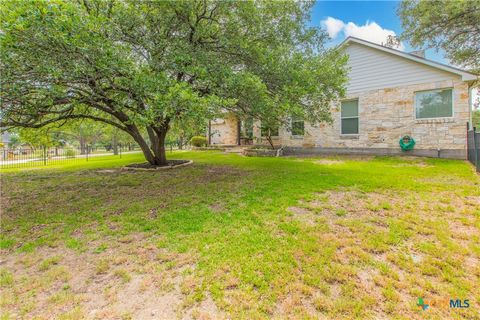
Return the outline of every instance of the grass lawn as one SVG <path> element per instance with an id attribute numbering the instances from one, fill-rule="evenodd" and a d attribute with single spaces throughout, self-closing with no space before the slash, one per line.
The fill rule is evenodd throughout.
<path id="1" fill-rule="evenodd" d="M 450 319 L 480 319 L 480 178 L 465 161 L 385 157 L 369 158 L 249 158 L 217 152 L 175 152 L 171 157 L 195 160 L 192 166 L 155 172 L 129 172 L 118 170 L 123 164 L 141 161 L 141 154 L 128 154 L 117 160 L 93 159 L 87 163 L 75 163 L 32 170 L 2 170 L 1 296 L 2 318 L 74 319 L 85 318 L 112 319 L 237 318 L 252 319 L 275 318 L 303 319 L 308 318 L 345 319 L 349 318 Z M 470 309 L 449 309 L 449 299 L 469 299 Z M 430 306 L 425 312 L 417 305 L 419 296 Z"/>

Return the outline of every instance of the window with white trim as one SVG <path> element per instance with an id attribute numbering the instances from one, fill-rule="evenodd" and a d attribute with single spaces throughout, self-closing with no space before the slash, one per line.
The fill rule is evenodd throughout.
<path id="1" fill-rule="evenodd" d="M 453 89 L 441 89 L 439 90 L 435 90 L 416 92 L 415 95 L 415 111 L 416 119 L 444 118 L 453 116 Z"/>
<path id="2" fill-rule="evenodd" d="M 358 99 L 356 100 L 341 101 L 341 134 L 359 134 L 359 116 L 358 103 Z"/>

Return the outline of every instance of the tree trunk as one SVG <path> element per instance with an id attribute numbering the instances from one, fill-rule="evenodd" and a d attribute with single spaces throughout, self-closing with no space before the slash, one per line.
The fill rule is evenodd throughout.
<path id="1" fill-rule="evenodd" d="M 80 143 L 80 154 L 82 155 L 86 153 L 86 141 L 84 137 L 80 137 L 79 141 Z"/>
<path id="2" fill-rule="evenodd" d="M 155 164 L 155 161 L 154 156 L 152 152 L 147 143 L 138 130 L 135 126 L 130 126 L 128 129 L 127 133 L 131 135 L 133 139 L 137 142 L 143 153 L 146 160 L 151 164 Z"/>
<path id="3" fill-rule="evenodd" d="M 117 136 L 115 133 L 112 138 L 112 143 L 113 153 L 114 155 L 118 155 L 118 141 Z"/>
<path id="4" fill-rule="evenodd" d="M 160 166 L 167 165 L 165 145 L 165 139 L 167 130 L 163 128 L 157 128 L 147 127 L 147 131 L 150 139 L 150 147 L 142 136 L 136 127 L 131 126 L 128 132 L 134 139 L 139 145 L 146 159 L 150 164 Z"/>
<path id="5" fill-rule="evenodd" d="M 157 135 L 156 143 L 152 148 L 158 165 L 166 165 L 167 163 L 165 146 L 166 130 L 156 130 L 156 137 Z"/>
<path id="6" fill-rule="evenodd" d="M 272 139 L 270 132 L 269 131 L 266 137 L 266 138 L 270 145 L 272 149 L 275 149 Z"/>
<path id="7" fill-rule="evenodd" d="M 183 135 L 180 135 L 179 137 L 178 146 L 179 150 L 182 150 L 183 149 L 184 139 Z"/>

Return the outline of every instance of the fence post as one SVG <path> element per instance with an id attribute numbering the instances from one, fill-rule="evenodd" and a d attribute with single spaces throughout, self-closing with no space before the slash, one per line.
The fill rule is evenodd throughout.
<path id="1" fill-rule="evenodd" d="M 473 127 L 473 148 L 475 164 L 477 171 L 477 173 L 480 166 L 479 162 L 480 160 L 479 158 L 478 160 L 478 147 L 477 138 L 476 127 Z"/>
<path id="2" fill-rule="evenodd" d="M 43 147 L 43 155 L 44 165 L 47 165 L 47 152 L 45 144 Z"/>

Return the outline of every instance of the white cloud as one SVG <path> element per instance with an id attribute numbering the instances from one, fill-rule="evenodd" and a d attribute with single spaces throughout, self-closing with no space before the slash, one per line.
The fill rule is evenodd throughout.
<path id="1" fill-rule="evenodd" d="M 346 23 L 341 20 L 331 17 L 327 17 L 327 19 L 321 21 L 321 25 L 326 29 L 328 34 L 329 34 L 330 38 L 334 39 L 338 36 L 340 32 L 344 32 L 343 33 L 346 38 L 350 36 L 362 39 L 379 44 L 386 43 L 388 36 L 394 36 L 397 34 L 392 30 L 382 28 L 378 23 L 374 22 L 367 21 L 364 25 L 358 25 L 353 22 Z M 404 43 L 400 43 L 400 46 L 396 49 L 402 50 L 406 49 L 403 44 Z"/>
<path id="2" fill-rule="evenodd" d="M 367 21 L 365 25 L 361 26 L 357 26 L 354 22 L 349 22 L 344 28 L 344 32 L 346 37 L 350 36 L 355 37 L 362 39 L 379 44 L 386 43 L 388 36 L 394 36 L 396 35 L 394 31 L 383 28 L 375 22 L 371 22 Z M 398 49 L 404 50 L 404 46 L 401 42 Z"/>
<path id="3" fill-rule="evenodd" d="M 326 29 L 328 34 L 330 38 L 335 39 L 338 34 L 343 29 L 345 24 L 342 20 L 336 19 L 332 17 L 328 17 L 327 19 L 321 21 L 322 26 Z"/>

